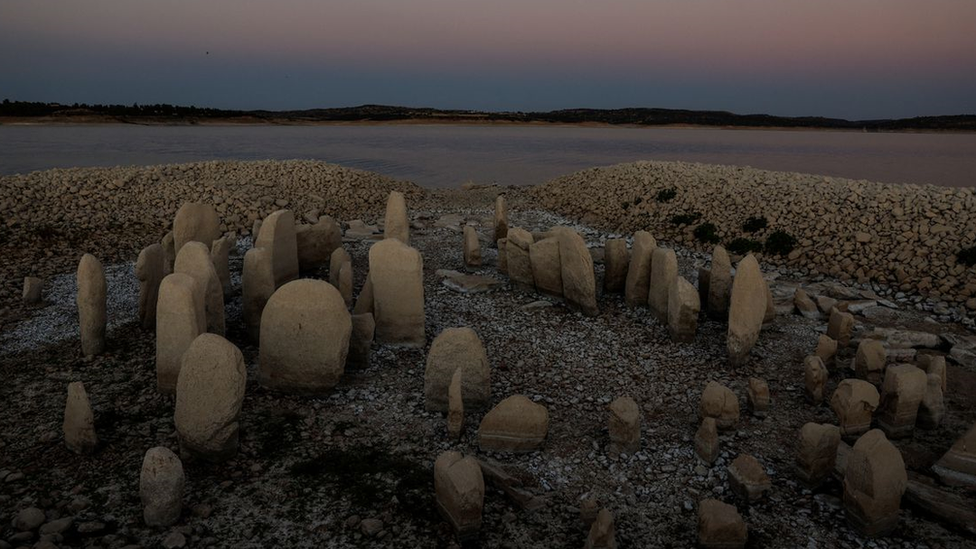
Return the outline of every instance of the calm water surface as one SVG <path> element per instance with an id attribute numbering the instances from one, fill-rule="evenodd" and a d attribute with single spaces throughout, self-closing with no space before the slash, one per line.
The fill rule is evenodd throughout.
<path id="1" fill-rule="evenodd" d="M 464 182 L 512 184 L 534 184 L 584 168 L 640 160 L 674 160 L 738 165 L 896 183 L 913 183 L 952 186 L 976 186 L 976 134 L 874 134 L 850 132 L 548 127 L 430 126 L 154 126 L 98 125 L 94 126 L 0 126 L 0 175 L 60 167 L 158 164 L 220 159 L 244 160 L 310 158 L 373 171 L 432 187 L 456 186 Z"/>

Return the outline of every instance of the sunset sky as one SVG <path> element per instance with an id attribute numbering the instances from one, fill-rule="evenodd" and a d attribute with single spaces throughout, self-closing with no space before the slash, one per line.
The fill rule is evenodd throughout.
<path id="1" fill-rule="evenodd" d="M 0 98 L 85 103 L 168 103 L 227 108 L 299 109 L 372 103 L 495 110 L 546 110 L 576 107 L 604 108 L 638 106 L 867 118 L 976 113 L 976 0 L 157 0 L 1 0 L 0 5 Z"/>

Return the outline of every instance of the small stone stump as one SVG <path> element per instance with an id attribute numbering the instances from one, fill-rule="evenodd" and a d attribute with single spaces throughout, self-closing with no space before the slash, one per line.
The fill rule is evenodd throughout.
<path id="1" fill-rule="evenodd" d="M 739 421 L 739 404 L 735 395 L 730 389 L 715 381 L 709 381 L 702 393 L 700 405 L 700 414 L 702 418 L 715 418 L 716 424 L 719 429 L 732 429 Z"/>
<path id="2" fill-rule="evenodd" d="M 25 304 L 31 305 L 35 305 L 41 302 L 42 296 L 43 281 L 41 278 L 28 276 L 24 278 L 24 282 L 22 294 L 22 299 Z"/>
<path id="3" fill-rule="evenodd" d="M 609 433 L 612 451 L 634 454 L 640 449 L 641 425 L 641 416 L 640 409 L 636 402 L 630 396 L 622 396 L 614 400 L 609 406 Z"/>
<path id="4" fill-rule="evenodd" d="M 766 309 L 766 287 L 758 263 L 751 253 L 739 262 L 731 291 L 727 337 L 727 347 L 730 361 L 733 366 L 741 366 L 747 361 L 749 353 L 758 340 Z"/>
<path id="5" fill-rule="evenodd" d="M 68 387 L 66 406 L 64 411 L 63 432 L 65 443 L 69 450 L 78 454 L 91 454 L 96 449 L 98 442 L 95 429 L 93 413 L 88 396 L 83 383 L 79 381 L 70 383 Z"/>
<path id="6" fill-rule="evenodd" d="M 761 464 L 753 456 L 746 454 L 740 454 L 729 467 L 729 480 L 732 491 L 745 500 L 751 503 L 760 500 L 772 487 L 772 483 Z"/>
<path id="7" fill-rule="evenodd" d="M 753 377 L 749 378 L 747 390 L 747 399 L 748 407 L 754 416 L 761 418 L 766 417 L 769 409 L 770 403 L 769 387 L 765 380 Z"/>
<path id="8" fill-rule="evenodd" d="M 545 406 L 534 403 L 523 395 L 514 395 L 503 400 L 485 415 L 479 427 L 478 436 L 481 451 L 492 451 L 521 453 L 534 451 L 541 447 L 548 431 L 549 416 Z"/>
<path id="9" fill-rule="evenodd" d="M 342 245 L 342 235 L 338 223 L 331 217 L 322 215 L 314 225 L 301 225 L 296 227 L 296 239 L 299 269 L 306 272 L 316 269 L 328 263 L 333 252 Z"/>
<path id="10" fill-rule="evenodd" d="M 469 225 L 465 225 L 463 231 L 463 255 L 465 266 L 471 268 L 481 267 L 482 262 L 482 257 L 479 238 L 476 229 Z"/>
<path id="11" fill-rule="evenodd" d="M 720 448 L 716 420 L 712 417 L 705 417 L 702 422 L 697 431 L 694 440 L 695 451 L 697 456 L 705 463 L 709 465 L 714 464 L 719 455 Z"/>
<path id="12" fill-rule="evenodd" d="M 584 545 L 584 549 L 617 549 L 617 544 L 615 538 L 615 529 L 613 515 L 605 507 L 598 512 L 596 519 L 591 526 L 586 541 Z"/>
<path id="13" fill-rule="evenodd" d="M 375 330 L 375 322 L 371 313 L 360 314 L 352 315 L 352 331 L 346 365 L 351 368 L 363 369 L 368 368 L 370 363 L 371 347 L 373 342 Z"/>
<path id="14" fill-rule="evenodd" d="M 880 396 L 877 389 L 871 384 L 865 381 L 856 379 L 846 379 L 840 382 L 831 399 L 830 406 L 837 416 L 841 435 L 845 437 L 856 437 L 867 432 L 870 428 L 874 412 L 880 404 Z"/>
<path id="15" fill-rule="evenodd" d="M 840 430 L 837 426 L 829 424 L 818 424 L 810 422 L 804 425 L 799 431 L 796 460 L 796 467 L 797 475 L 802 483 L 810 489 L 814 489 L 820 486 L 833 472 L 837 449 L 841 439 Z"/>
<path id="16" fill-rule="evenodd" d="M 857 378 L 865 380 L 877 386 L 881 385 L 884 376 L 887 358 L 885 349 L 883 345 L 880 341 L 872 339 L 863 339 L 858 345 L 854 361 L 854 368 Z"/>
<path id="17" fill-rule="evenodd" d="M 492 240 L 496 242 L 507 237 L 508 229 L 508 218 L 506 201 L 504 195 L 500 195 L 496 197 L 493 221 L 493 233 L 494 237 Z"/>
<path id="18" fill-rule="evenodd" d="M 699 504 L 698 525 L 698 545 L 705 549 L 740 549 L 745 547 L 748 539 L 748 532 L 747 527 L 735 506 L 727 504 L 715 499 L 706 499 Z"/>
<path id="19" fill-rule="evenodd" d="M 729 303 L 732 285 L 731 262 L 730 258 L 724 247 L 717 245 L 713 250 L 708 280 L 707 302 L 703 304 L 709 317 L 715 320 L 727 320 Z"/>
<path id="20" fill-rule="evenodd" d="M 605 267 L 603 288 L 605 293 L 622 293 L 625 288 L 627 275 L 630 259 L 630 255 L 625 239 L 608 239 L 605 244 L 605 254 L 604 265 Z"/>
<path id="21" fill-rule="evenodd" d="M 835 359 L 837 352 L 838 345 L 837 341 L 824 334 L 819 336 L 817 347 L 814 354 L 820 358 L 828 369 L 829 370 L 833 368 L 835 364 Z"/>
<path id="22" fill-rule="evenodd" d="M 177 455 L 165 447 L 155 447 L 146 452 L 142 466 L 140 478 L 140 498 L 142 503 L 145 523 L 149 526 L 160 527 L 169 526 L 178 521 L 182 510 L 182 503 L 185 479 L 182 463 Z"/>
<path id="23" fill-rule="evenodd" d="M 403 193 L 396 191 L 391 191 L 388 197 L 385 216 L 384 231 L 384 239 L 395 238 L 404 244 L 409 246 L 409 220 L 407 214 L 407 209 Z"/>
<path id="24" fill-rule="evenodd" d="M 460 452 L 448 451 L 441 454 L 434 463 L 434 484 L 437 506 L 440 513 L 451 526 L 460 541 L 476 538 L 481 527 L 485 488 L 483 474 L 477 459 L 471 456 L 464 457 Z"/>
<path id="25" fill-rule="evenodd" d="M 880 428 L 884 431 L 888 438 L 901 438 L 911 436 L 915 427 L 918 410 L 927 388 L 927 379 L 925 374 L 922 370 L 911 364 L 898 364 L 887 368 L 882 386 L 878 422 Z"/>
<path id="26" fill-rule="evenodd" d="M 887 535 L 897 527 L 901 498 L 907 487 L 908 481 L 904 462 L 900 452 L 885 436 L 881 430 L 876 429 L 868 432 L 858 439 L 848 457 L 844 483 L 843 501 L 849 524 L 863 535 L 871 537 Z"/>
<path id="27" fill-rule="evenodd" d="M 839 348 L 846 348 L 849 344 L 854 324 L 853 314 L 841 312 L 834 307 L 830 312 L 827 335 L 838 342 Z"/>
<path id="28" fill-rule="evenodd" d="M 919 406 L 916 424 L 919 428 L 933 430 L 938 428 L 941 424 L 946 412 L 942 387 L 942 380 L 940 376 L 936 374 L 931 373 L 926 376 L 927 380 L 926 390 L 922 400 Z"/>
<path id="29" fill-rule="evenodd" d="M 805 382 L 805 393 L 807 401 L 818 406 L 823 402 L 825 385 L 828 377 L 828 372 L 821 359 L 817 355 L 812 355 L 805 358 L 804 362 Z"/>

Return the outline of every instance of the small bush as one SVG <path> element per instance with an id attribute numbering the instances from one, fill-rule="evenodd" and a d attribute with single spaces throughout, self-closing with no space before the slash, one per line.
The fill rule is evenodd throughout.
<path id="1" fill-rule="evenodd" d="M 976 246 L 961 250 L 957 255 L 957 259 L 958 263 L 966 265 L 968 267 L 973 267 L 976 263 Z"/>
<path id="2" fill-rule="evenodd" d="M 675 188 L 669 188 L 658 191 L 655 199 L 659 202 L 668 202 L 675 198 L 677 193 Z"/>
<path id="3" fill-rule="evenodd" d="M 764 249 L 767 254 L 776 255 L 788 255 L 794 248 L 796 244 L 796 238 L 782 230 L 778 230 L 770 234 L 766 239 Z"/>
<path id="4" fill-rule="evenodd" d="M 674 215 L 671 219 L 672 223 L 676 225 L 687 225 L 694 224 L 702 215 L 698 213 L 685 213 Z"/>
<path id="5" fill-rule="evenodd" d="M 704 243 L 718 243 L 720 240 L 717 234 L 717 228 L 713 223 L 707 222 L 696 227 L 693 232 L 694 235 L 697 240 Z"/>
<path id="6" fill-rule="evenodd" d="M 636 206 L 640 204 L 642 201 L 643 199 L 644 198 L 639 196 L 634 199 L 633 204 Z"/>
<path id="7" fill-rule="evenodd" d="M 629 209 L 630 203 L 629 201 L 625 201 L 621 203 L 621 207 L 625 210 Z"/>
<path id="8" fill-rule="evenodd" d="M 750 233 L 754 233 L 762 229 L 765 229 L 768 225 L 767 219 L 761 216 L 759 217 L 751 217 L 745 221 L 742 227 L 745 232 Z"/>
<path id="9" fill-rule="evenodd" d="M 727 250 L 732 253 L 738 255 L 745 255 L 752 252 L 760 252 L 763 248 L 763 244 L 756 240 L 740 237 L 731 241 L 726 247 Z"/>

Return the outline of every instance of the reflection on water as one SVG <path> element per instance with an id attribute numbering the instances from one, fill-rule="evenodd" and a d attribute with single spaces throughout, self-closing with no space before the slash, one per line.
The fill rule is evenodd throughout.
<path id="1" fill-rule="evenodd" d="M 102 126 L 0 126 L 0 174 L 10 174 L 57 167 L 156 164 L 221 159 L 243 160 L 312 158 L 373 171 L 435 187 L 455 186 L 465 182 L 512 184 L 533 184 L 587 167 L 639 160 L 675 160 L 739 165 L 897 183 L 925 183 L 949 186 L 976 186 L 976 134 L 873 134 L 852 132 L 550 127 L 393 125 L 389 126 L 150 126 L 106 125 Z"/>

